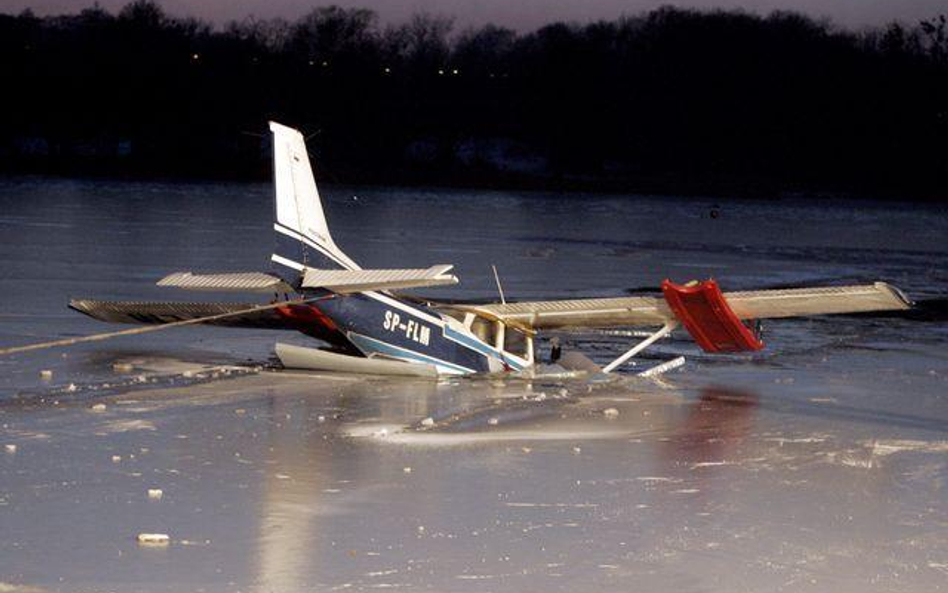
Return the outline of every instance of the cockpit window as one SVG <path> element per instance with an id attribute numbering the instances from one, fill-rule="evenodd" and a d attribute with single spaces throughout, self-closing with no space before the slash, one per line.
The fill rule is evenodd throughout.
<path id="1" fill-rule="evenodd" d="M 527 342 L 527 338 L 522 332 L 512 327 L 506 326 L 504 334 L 504 350 L 510 353 L 525 359 L 528 359 Z"/>

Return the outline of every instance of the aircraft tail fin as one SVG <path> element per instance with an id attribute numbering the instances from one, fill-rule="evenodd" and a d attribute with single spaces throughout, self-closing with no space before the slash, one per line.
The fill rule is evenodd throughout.
<path id="1" fill-rule="evenodd" d="M 275 265 L 275 271 L 292 286 L 299 286 L 304 267 L 314 268 L 359 270 L 359 266 L 336 245 L 330 234 L 303 137 L 298 130 L 270 121 L 269 126 L 273 136 L 275 207 L 274 229 L 278 243 L 271 258 Z"/>

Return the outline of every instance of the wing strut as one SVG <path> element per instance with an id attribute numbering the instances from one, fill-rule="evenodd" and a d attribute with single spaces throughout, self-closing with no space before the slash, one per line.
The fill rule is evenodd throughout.
<path id="1" fill-rule="evenodd" d="M 609 373 L 658 340 L 670 334 L 679 325 L 677 320 L 668 320 L 660 329 L 637 344 L 625 353 L 603 368 L 603 373 Z"/>

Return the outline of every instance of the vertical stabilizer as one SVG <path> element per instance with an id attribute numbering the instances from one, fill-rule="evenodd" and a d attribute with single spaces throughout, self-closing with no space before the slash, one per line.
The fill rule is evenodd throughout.
<path id="1" fill-rule="evenodd" d="M 327 269 L 359 269 L 358 265 L 336 246 L 330 234 L 315 182 L 303 136 L 298 130 L 270 121 L 269 126 L 273 136 L 274 178 L 276 219 L 274 226 L 277 237 L 277 246 L 271 259 L 276 264 L 280 276 L 295 286 L 299 283 L 301 272 L 304 267 Z"/>

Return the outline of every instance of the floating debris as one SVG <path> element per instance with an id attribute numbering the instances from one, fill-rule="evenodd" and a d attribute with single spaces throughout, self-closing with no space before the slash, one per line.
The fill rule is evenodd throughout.
<path id="1" fill-rule="evenodd" d="M 122 461 L 122 457 L 119 455 L 112 455 L 111 457 L 111 461 L 114 463 L 118 463 Z"/>
<path id="2" fill-rule="evenodd" d="M 92 405 L 90 409 L 94 412 L 102 412 L 106 411 L 107 407 L 106 404 L 102 403 L 98 403 L 93 405 Z"/>
<path id="3" fill-rule="evenodd" d="M 40 371 L 40 377 L 44 380 L 51 380 L 53 376 L 53 371 L 48 369 L 44 369 Z"/>
<path id="4" fill-rule="evenodd" d="M 170 537 L 168 534 L 156 533 L 140 533 L 137 537 L 138 543 L 142 545 L 167 546 L 170 542 Z"/>
<path id="5" fill-rule="evenodd" d="M 17 445 L 15 444 L 6 444 L 5 447 L 5 451 L 8 453 L 12 454 L 17 452 Z"/>
<path id="6" fill-rule="evenodd" d="M 133 365 L 129 363 L 125 363 L 118 362 L 113 364 L 111 369 L 115 372 L 124 373 L 129 373 L 133 371 Z"/>
<path id="7" fill-rule="evenodd" d="M 619 412 L 618 409 L 614 408 L 608 408 L 603 411 L 603 415 L 608 418 L 615 418 L 619 416 Z"/>
<path id="8" fill-rule="evenodd" d="M 409 466 L 407 466 L 403 468 L 403 473 L 408 474 L 409 474 L 412 472 L 412 468 Z"/>
<path id="9" fill-rule="evenodd" d="M 75 383 L 71 383 L 64 389 L 69 392 L 74 392 L 78 389 Z"/>
<path id="10" fill-rule="evenodd" d="M 488 425 L 494 426 L 498 425 L 499 421 L 496 417 L 492 417 L 487 420 Z"/>
<path id="11" fill-rule="evenodd" d="M 430 427 L 435 425 L 435 423 L 434 419 L 430 417 L 427 417 L 421 421 L 421 425 L 426 427 Z"/>
<path id="12" fill-rule="evenodd" d="M 158 500 L 162 499 L 163 495 L 163 491 L 157 488 L 147 489 L 147 495 L 149 499 L 154 500 Z"/>
<path id="13" fill-rule="evenodd" d="M 577 455 L 581 453 L 582 451 L 581 447 L 577 446 L 575 446 L 572 448 L 572 452 Z"/>
<path id="14" fill-rule="evenodd" d="M 317 421 L 321 423 L 324 422 L 325 422 L 326 418 L 324 415 L 320 415 L 317 417 Z"/>

